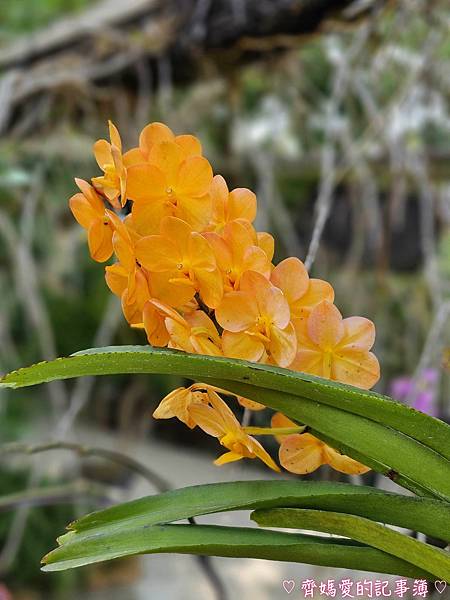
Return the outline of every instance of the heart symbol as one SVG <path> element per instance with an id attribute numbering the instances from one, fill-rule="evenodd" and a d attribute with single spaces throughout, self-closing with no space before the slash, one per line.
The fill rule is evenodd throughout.
<path id="1" fill-rule="evenodd" d="M 447 586 L 447 584 L 445 581 L 441 581 L 437 580 L 439 581 L 435 581 L 435 588 L 439 594 L 442 594 L 445 590 Z"/>
<path id="2" fill-rule="evenodd" d="M 289 594 L 293 591 L 295 586 L 295 582 L 292 580 L 284 580 L 282 584 L 285 591 Z M 435 582 L 438 583 L 444 583 L 444 587 L 446 585 L 445 582 Z"/>

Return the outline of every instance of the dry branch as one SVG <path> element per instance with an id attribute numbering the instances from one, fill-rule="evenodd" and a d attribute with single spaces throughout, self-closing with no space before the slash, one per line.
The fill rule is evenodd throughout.
<path id="1" fill-rule="evenodd" d="M 28 100 L 57 91 L 76 90 L 84 95 L 91 85 L 107 83 L 119 74 L 131 73 L 136 77 L 136 66 L 145 64 L 149 72 L 158 72 L 157 66 L 163 60 L 170 64 L 173 80 L 185 82 L 197 78 L 204 64 L 222 74 L 245 62 L 296 46 L 311 35 L 323 29 L 330 22 L 350 23 L 373 9 L 374 5 L 386 4 L 389 0 L 368 0 L 362 3 L 348 0 L 128 0 L 104 0 L 78 15 L 63 19 L 44 29 L 20 39 L 8 47 L 0 49 L 0 68 L 4 72 L 0 82 L 0 130 L 8 129 L 18 109 L 24 111 Z"/>

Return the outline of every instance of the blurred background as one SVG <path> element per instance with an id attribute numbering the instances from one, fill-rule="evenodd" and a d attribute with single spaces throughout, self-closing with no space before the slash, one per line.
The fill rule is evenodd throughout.
<path id="1" fill-rule="evenodd" d="M 107 136 L 107 119 L 115 121 L 127 147 L 135 146 L 139 129 L 152 120 L 164 121 L 177 132 L 198 135 L 216 172 L 224 175 L 231 187 L 249 187 L 257 193 L 259 204 L 257 228 L 275 235 L 278 261 L 291 254 L 305 261 L 312 275 L 330 280 L 336 291 L 336 301 L 344 315 L 363 315 L 373 320 L 377 328 L 376 352 L 383 368 L 378 390 L 448 421 L 450 380 L 450 8 L 446 0 L 100 0 L 0 0 L 0 372 L 93 346 L 146 343 L 143 334 L 127 327 L 116 298 L 105 287 L 102 266 L 89 259 L 84 233 L 68 210 L 68 198 L 75 192 L 74 175 L 86 179 L 99 174 L 91 150 L 94 140 Z M 227 599 L 239 594 L 259 600 L 285 598 L 282 580 L 296 580 L 299 598 L 301 580 L 349 577 L 335 570 L 249 560 L 214 559 L 206 564 L 192 557 L 164 555 L 131 559 L 65 573 L 40 574 L 39 562 L 69 521 L 90 510 L 170 487 L 215 481 L 272 477 L 251 461 L 219 468 L 210 464 L 219 451 L 215 440 L 172 421 L 153 421 L 150 414 L 165 393 L 182 382 L 174 378 L 127 376 L 60 382 L 0 395 L 0 600 L 79 599 Z M 144 476 L 132 465 L 103 449 L 125 454 L 151 471 Z M 246 524 L 247 515 L 213 517 L 209 522 Z M 394 485 L 370 474 L 354 480 L 394 489 Z M 244 416 L 255 424 L 267 424 L 270 416 L 268 411 Z M 335 479 L 340 475 L 323 466 L 310 478 Z M 24 442 L 18 447 L 4 446 L 13 441 Z"/>

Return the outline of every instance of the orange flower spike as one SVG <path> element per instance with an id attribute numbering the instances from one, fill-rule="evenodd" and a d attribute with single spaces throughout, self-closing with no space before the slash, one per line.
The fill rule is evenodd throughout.
<path id="1" fill-rule="evenodd" d="M 147 162 L 139 164 L 134 164 L 128 167 L 127 196 L 134 201 L 133 214 L 141 232 L 147 234 L 158 234 L 160 221 L 165 216 L 175 216 L 187 221 L 195 231 L 203 231 L 210 220 L 212 204 L 209 192 L 213 177 L 212 168 L 205 158 L 195 153 L 201 151 L 201 147 L 196 145 L 196 139 L 191 136 L 178 136 L 182 139 L 177 144 L 177 139 L 162 141 L 149 146 Z"/>
<path id="2" fill-rule="evenodd" d="M 141 239 L 136 245 L 136 255 L 139 262 L 150 272 L 171 274 L 170 282 L 189 290 L 191 299 L 198 292 L 203 302 L 210 308 L 214 308 L 220 303 L 223 293 L 223 287 L 222 278 L 217 266 L 214 253 L 208 241 L 198 233 L 192 231 L 190 226 L 185 222 L 175 217 L 165 217 L 161 223 L 160 235 L 152 235 Z"/>
<path id="3" fill-rule="evenodd" d="M 298 341 L 298 352 L 290 368 L 306 372 L 369 390 L 379 380 L 380 370 L 378 360 L 370 350 L 375 340 L 375 327 L 371 321 L 362 317 L 352 317 L 343 319 L 338 309 L 328 301 L 323 301 L 312 309 L 308 319 L 293 319 Z"/>
<path id="4" fill-rule="evenodd" d="M 120 207 L 118 200 L 120 195 L 122 207 L 126 201 L 126 186 L 127 174 L 122 155 L 122 144 L 119 132 L 113 123 L 109 121 L 110 142 L 103 139 L 98 140 L 93 147 L 95 157 L 98 165 L 105 175 L 92 178 L 92 182 L 95 188 L 107 198 L 112 205 L 116 208 Z"/>
<path id="5" fill-rule="evenodd" d="M 273 270 L 270 279 L 275 286 L 282 290 L 289 304 L 291 313 L 291 318 L 304 318 L 310 313 L 311 309 L 323 300 L 326 300 L 332 303 L 334 300 L 334 291 L 332 287 L 328 282 L 317 279 L 310 279 L 306 269 L 302 262 L 294 257 L 283 260 Z"/>
<path id="6" fill-rule="evenodd" d="M 240 291 L 225 294 L 222 302 L 216 310 L 216 320 L 224 330 L 222 337 L 222 347 L 225 356 L 253 361 L 258 361 L 264 358 L 266 352 L 275 363 L 283 367 L 290 365 L 295 356 L 297 346 L 297 342 L 294 328 L 290 320 L 289 306 L 281 290 L 272 285 L 262 274 L 247 270 L 243 275 L 240 284 Z"/>
<path id="7" fill-rule="evenodd" d="M 113 252 L 112 238 L 114 230 L 110 219 L 103 202 L 96 192 L 94 188 L 85 181 L 80 179 L 74 179 L 81 192 L 73 195 L 69 201 L 70 208 L 75 218 L 80 225 L 88 231 L 88 244 L 91 257 L 98 262 L 103 262 L 109 259 Z"/>
<path id="8" fill-rule="evenodd" d="M 240 221 L 233 221 L 226 224 L 222 235 L 213 232 L 203 234 L 205 238 L 209 241 L 214 250 L 218 266 L 224 278 L 225 287 L 225 291 L 239 290 L 240 281 L 242 276 L 245 271 L 256 271 L 269 278 L 271 270 L 271 264 L 265 252 L 253 243 L 252 235 L 246 226 Z"/>
<path id="9" fill-rule="evenodd" d="M 210 225 L 208 227 L 209 230 L 221 233 L 226 224 L 237 219 L 244 219 L 252 223 L 256 216 L 257 204 L 255 194 L 246 188 L 237 188 L 230 192 L 224 178 L 220 175 L 216 175 L 213 179 L 210 191 L 212 202 L 212 216 Z"/>
<path id="10" fill-rule="evenodd" d="M 188 412 L 193 421 L 208 434 L 219 439 L 220 444 L 229 450 L 213 462 L 217 465 L 221 465 L 244 458 L 258 458 L 275 471 L 280 470 L 270 456 L 256 439 L 245 433 L 240 424 L 226 403 L 212 390 L 208 389 L 208 404 L 191 404 L 188 408 Z"/>

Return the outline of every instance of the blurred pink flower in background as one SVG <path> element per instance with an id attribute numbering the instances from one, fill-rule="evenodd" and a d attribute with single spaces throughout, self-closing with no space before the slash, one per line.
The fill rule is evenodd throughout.
<path id="1" fill-rule="evenodd" d="M 392 397 L 402 402 L 407 403 L 415 409 L 433 416 L 438 416 L 437 397 L 437 387 L 439 376 L 438 370 L 431 368 L 423 369 L 416 381 L 413 376 L 401 376 L 393 379 L 390 384 L 389 388 L 389 392 Z"/>
<path id="2" fill-rule="evenodd" d="M 6 586 L 0 582 L 0 600 L 13 600 L 13 597 Z"/>

